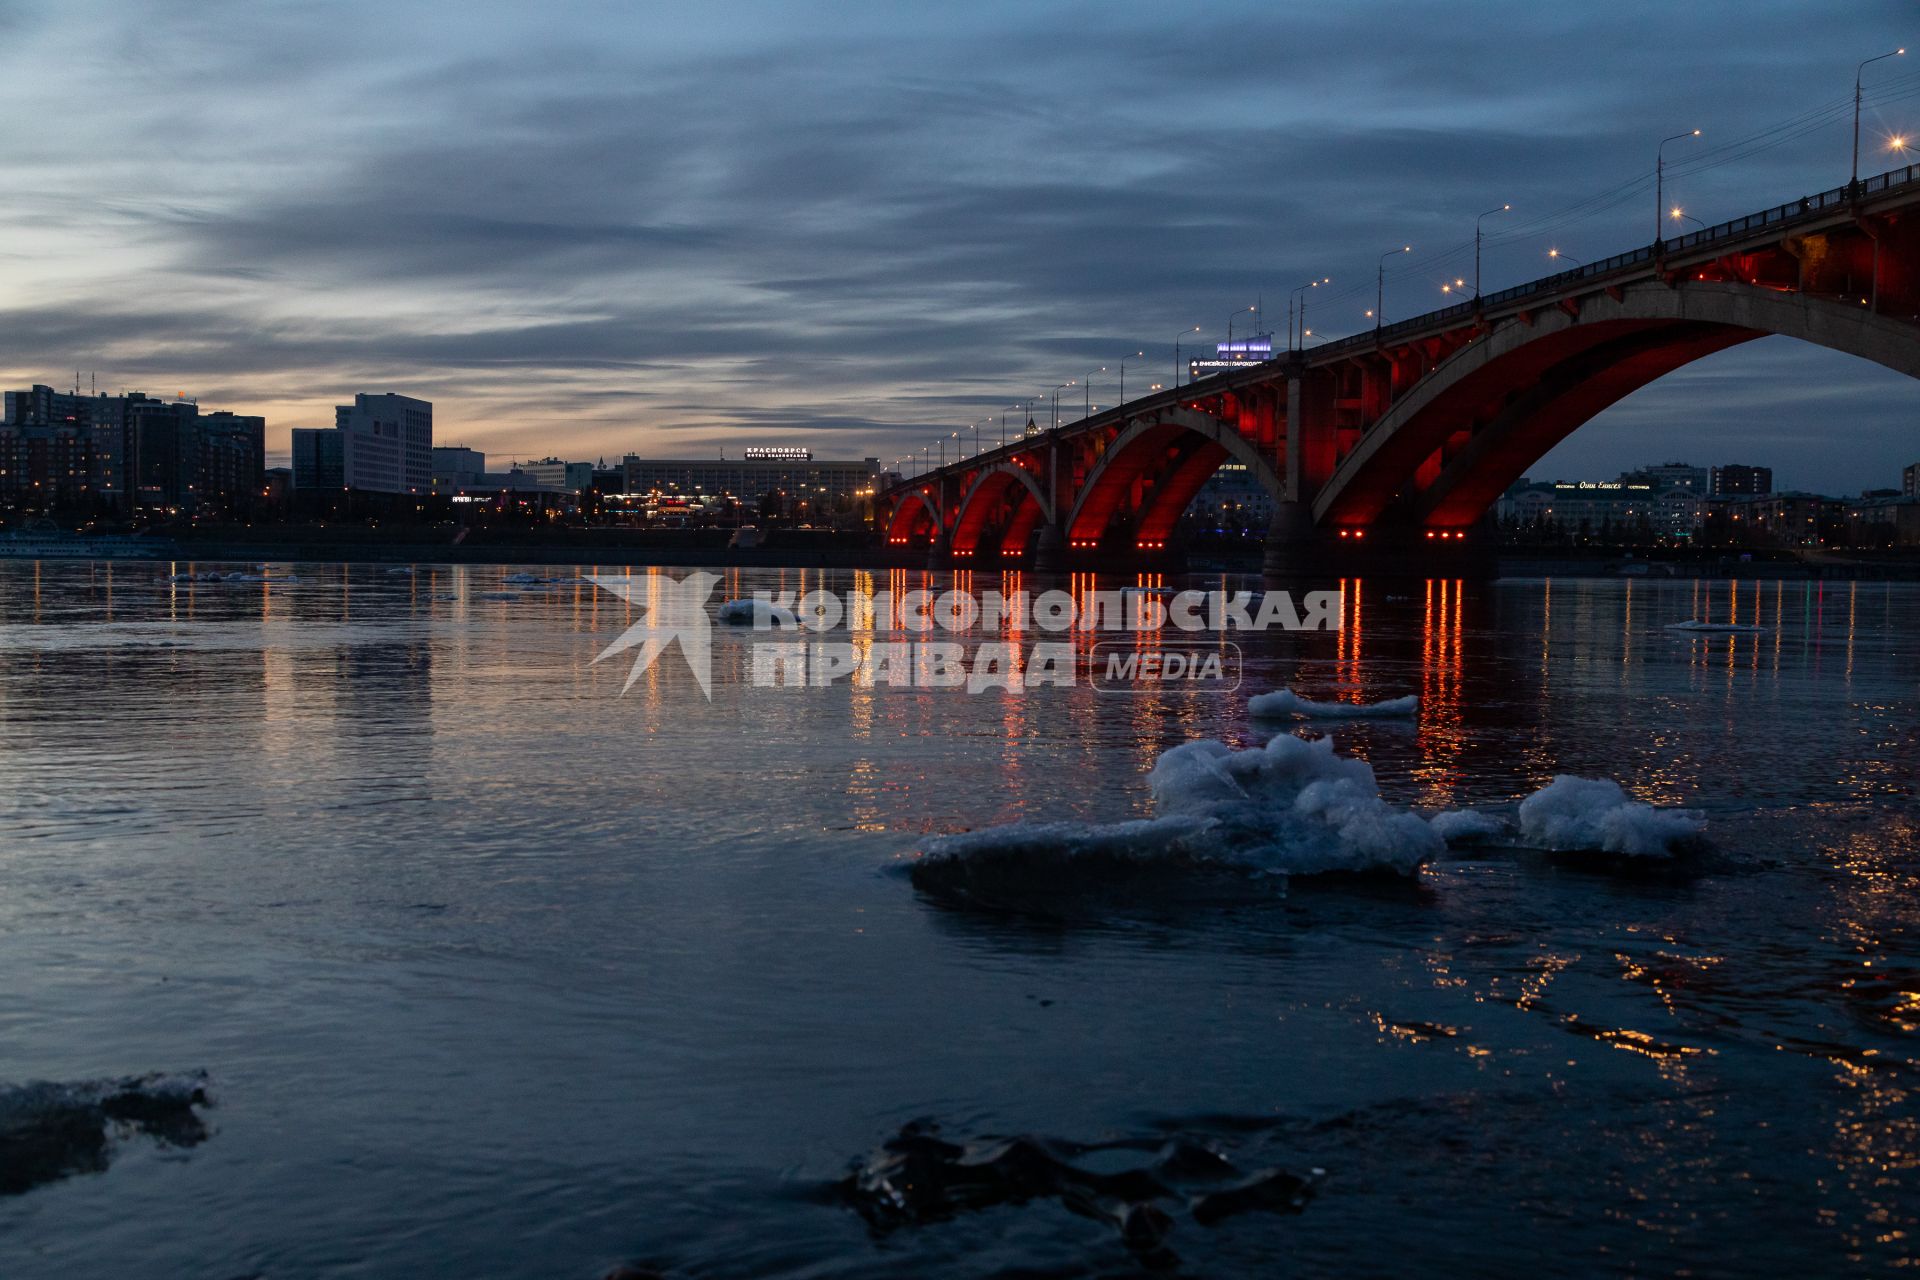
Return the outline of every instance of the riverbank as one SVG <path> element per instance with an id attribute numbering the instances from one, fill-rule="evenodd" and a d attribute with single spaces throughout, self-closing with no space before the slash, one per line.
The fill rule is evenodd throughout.
<path id="1" fill-rule="evenodd" d="M 310 562 L 315 563 L 683 566 L 705 568 L 926 569 L 924 550 L 876 546 L 862 535 L 820 530 L 775 530 L 760 547 L 727 546 L 725 530 L 602 530 L 532 531 L 525 537 L 500 536 L 499 532 L 454 539 L 395 538 L 380 529 L 322 530 L 289 528 L 218 536 L 41 538 L 0 543 L 0 559 L 81 559 L 204 562 Z M 1613 577 L 1920 581 L 1920 551 L 1909 549 L 1840 553 L 1785 550 L 1719 551 L 1652 559 L 1637 551 L 1474 549 L 1423 565 L 1393 556 L 1390 567 L 1351 563 L 1338 554 L 1302 565 L 1301 571 L 1364 576 L 1423 576 L 1513 579 Z M 1228 555 L 1196 551 L 1154 567 L 1118 560 L 1092 567 L 1104 572 L 1261 573 L 1260 551 L 1236 549 Z"/>

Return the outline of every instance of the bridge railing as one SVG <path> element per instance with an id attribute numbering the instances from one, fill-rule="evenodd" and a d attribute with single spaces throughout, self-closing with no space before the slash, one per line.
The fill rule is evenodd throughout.
<path id="1" fill-rule="evenodd" d="M 1498 306 L 1538 295 L 1552 295 L 1581 280 L 1607 276 L 1648 263 L 1656 257 L 1656 246 L 1649 245 L 1495 292 L 1369 332 L 1359 333 L 1315 348 L 1316 353 L 1369 347 L 1381 340 L 1427 330 L 1448 320 L 1470 316 L 1478 308 Z M 1668 254 L 1683 253 L 1805 218 L 1821 216 L 1865 196 L 1882 193 L 1920 181 L 1920 165 L 1912 165 L 1771 208 L 1665 241 L 1659 248 Z"/>

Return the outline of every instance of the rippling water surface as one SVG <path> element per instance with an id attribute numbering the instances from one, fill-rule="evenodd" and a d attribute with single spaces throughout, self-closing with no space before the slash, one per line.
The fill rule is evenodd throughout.
<path id="1" fill-rule="evenodd" d="M 1920 591 L 1903 585 L 1622 581 L 1347 583 L 1342 631 L 1249 638 L 1242 690 L 1105 697 L 1083 687 L 1022 693 L 746 687 L 747 633 L 718 630 L 712 704 L 677 666 L 646 675 L 622 698 L 627 661 L 590 662 L 639 612 L 583 581 L 520 592 L 500 569 L 298 566 L 298 582 L 166 583 L 166 566 L 0 563 L 0 1083 L 207 1071 L 206 1138 L 188 1147 L 126 1136 L 110 1166 L 0 1198 L 0 1275 L 594 1277 L 621 1261 L 702 1277 L 1344 1273 L 1881 1270 L 1910 1260 L 1920 1219 L 1920 637 Z M 1011 821 L 1145 817 L 1144 775 L 1159 751 L 1196 737 L 1257 744 L 1244 695 L 1287 684 L 1313 697 L 1422 697 L 1419 720 L 1324 726 L 1398 804 L 1509 806 L 1559 772 L 1617 779 L 1641 799 L 1703 810 L 1717 852 L 1671 872 L 1630 874 L 1509 850 L 1430 865 L 1413 886 L 1307 883 L 1196 908 L 1146 900 L 1052 919 L 959 912 L 923 898 L 893 869 L 923 836 Z M 956 1140 L 1024 1133 L 1074 1141 L 1180 1138 L 1211 1145 L 1244 1167 L 1327 1171 L 1303 1212 L 1175 1221 L 1163 1255 L 1130 1252 L 1112 1226 L 1046 1198 L 878 1233 L 830 1193 L 854 1159 L 920 1116 Z M 762 588 L 913 588 L 946 575 L 732 574 L 716 599 Z M 1709 615 L 1767 627 L 1761 634 L 1681 635 L 1665 624 Z"/>

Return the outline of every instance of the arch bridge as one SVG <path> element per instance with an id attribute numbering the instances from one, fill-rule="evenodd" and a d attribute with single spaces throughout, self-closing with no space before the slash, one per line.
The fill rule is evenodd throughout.
<path id="1" fill-rule="evenodd" d="M 907 479 L 880 494 L 878 510 L 889 546 L 926 549 L 937 563 L 1068 568 L 1078 563 L 1155 562 L 1167 557 L 1177 520 L 1215 470 L 1228 462 L 1242 464 L 1274 500 L 1266 558 L 1276 568 L 1304 548 L 1387 542 L 1446 550 L 1461 545 L 1495 499 L 1551 448 L 1621 397 L 1703 356 L 1768 335 L 1787 335 L 1920 377 L 1920 166 L 1912 166 L 1354 336 L 1163 391 Z"/>

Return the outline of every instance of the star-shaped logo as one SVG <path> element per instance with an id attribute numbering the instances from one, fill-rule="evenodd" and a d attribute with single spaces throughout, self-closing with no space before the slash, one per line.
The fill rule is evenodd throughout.
<path id="1" fill-rule="evenodd" d="M 637 577 L 591 576 L 594 583 L 648 609 L 646 617 L 632 626 L 593 659 L 594 663 L 638 645 L 639 650 L 622 691 L 623 695 L 670 645 L 678 643 L 682 654 L 708 701 L 711 701 L 711 656 L 710 623 L 705 606 L 720 576 L 696 570 L 677 582 L 661 574 Z"/>

